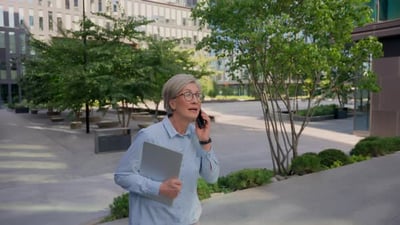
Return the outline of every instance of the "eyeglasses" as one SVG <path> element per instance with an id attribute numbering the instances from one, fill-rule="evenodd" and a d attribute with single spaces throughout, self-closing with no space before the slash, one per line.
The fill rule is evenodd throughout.
<path id="1" fill-rule="evenodd" d="M 182 93 L 176 96 L 176 97 L 183 96 L 186 101 L 192 101 L 194 97 L 195 95 L 197 99 L 197 100 L 201 101 L 202 97 L 202 94 L 198 92 L 197 93 L 193 93 L 189 91 Z"/>

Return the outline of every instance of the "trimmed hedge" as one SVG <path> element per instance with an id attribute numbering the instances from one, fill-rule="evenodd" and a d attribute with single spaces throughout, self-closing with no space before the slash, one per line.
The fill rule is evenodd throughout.
<path id="1" fill-rule="evenodd" d="M 373 137 L 368 137 L 363 139 L 358 142 L 350 152 L 350 155 L 359 155 L 371 157 L 376 157 L 381 156 L 395 152 L 400 150 L 400 137 L 377 137 L 371 136 Z"/>
<path id="2" fill-rule="evenodd" d="M 274 174 L 272 171 L 265 169 L 245 169 L 232 173 L 224 177 L 220 177 L 218 180 L 218 184 L 219 188 L 225 192 L 240 190 L 253 187 L 260 186 L 264 184 L 269 183 Z"/>
<path id="3" fill-rule="evenodd" d="M 292 160 L 291 169 L 293 174 L 302 175 L 307 174 L 315 172 L 322 170 L 321 161 L 321 160 L 316 153 L 305 153 L 297 157 Z"/>
<path id="4" fill-rule="evenodd" d="M 322 165 L 328 168 L 331 168 L 335 163 L 341 165 L 346 165 L 350 163 L 352 163 L 351 162 L 348 155 L 341 150 L 337 149 L 326 149 L 318 153 L 318 155 L 321 160 L 321 165 Z"/>
<path id="5" fill-rule="evenodd" d="M 197 191 L 200 200 L 210 198 L 212 193 L 225 192 L 230 192 L 263 185 L 269 183 L 274 174 L 271 170 L 265 169 L 245 169 L 238 171 L 219 178 L 215 184 L 209 184 L 202 178 L 198 179 Z M 129 216 L 129 193 L 124 193 L 124 194 L 113 199 L 113 203 L 109 205 L 110 209 L 110 214 L 108 217 L 104 218 L 102 222 L 105 222 L 125 218 Z"/>

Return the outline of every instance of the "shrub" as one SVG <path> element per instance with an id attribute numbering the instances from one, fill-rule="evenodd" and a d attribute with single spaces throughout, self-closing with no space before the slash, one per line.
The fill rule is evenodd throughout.
<path id="1" fill-rule="evenodd" d="M 398 151 L 400 151 L 400 137 L 384 137 L 386 138 L 382 138 L 382 141 L 385 147 L 384 146 L 385 153 L 392 153 Z"/>
<path id="2" fill-rule="evenodd" d="M 356 155 L 352 155 L 349 157 L 350 163 L 362 162 L 361 161 L 369 160 L 372 157 L 368 156 Z"/>
<path id="3" fill-rule="evenodd" d="M 317 154 L 309 153 L 305 153 L 293 159 L 292 162 L 291 167 L 292 173 L 299 175 L 302 175 L 319 171 L 322 169 L 321 166 L 320 159 Z"/>
<path id="4" fill-rule="evenodd" d="M 115 198 L 114 197 L 113 203 L 109 205 L 110 210 L 110 214 L 108 217 L 104 218 L 103 222 L 105 222 L 119 219 L 128 217 L 129 215 L 129 194 L 127 193 L 125 193 L 121 195 Z"/>
<path id="5" fill-rule="evenodd" d="M 200 178 L 199 180 L 198 178 L 197 192 L 200 200 L 206 199 L 211 197 L 212 190 L 209 185 L 204 179 Z"/>
<path id="6" fill-rule="evenodd" d="M 220 177 L 217 183 L 213 184 L 209 184 L 202 178 L 198 179 L 197 192 L 200 200 L 210 198 L 212 193 L 221 192 L 229 192 L 237 190 L 259 186 L 264 184 L 269 183 L 274 174 L 272 171 L 265 169 L 245 169 L 232 173 L 224 177 Z M 113 203 L 109 205 L 110 209 L 110 214 L 108 217 L 104 218 L 102 222 L 106 222 L 122 218 L 125 218 L 129 216 L 129 202 L 128 193 L 126 193 L 113 199 Z"/>
<path id="7" fill-rule="evenodd" d="M 373 138 L 371 139 L 364 140 L 366 139 L 364 139 L 358 142 L 350 152 L 350 155 L 358 155 L 374 157 L 385 155 L 385 147 L 384 143 L 381 138 Z"/>
<path id="8" fill-rule="evenodd" d="M 341 161 L 337 160 L 333 162 L 329 167 L 329 169 L 337 168 L 343 166 L 344 165 Z"/>
<path id="9" fill-rule="evenodd" d="M 272 171 L 265 169 L 244 169 L 239 171 L 232 173 L 224 177 L 220 177 L 218 181 L 218 185 L 222 190 L 229 191 L 234 191 L 263 185 L 270 182 L 270 180 L 274 175 Z"/>
<path id="10" fill-rule="evenodd" d="M 334 113 L 335 108 L 337 108 L 337 105 L 333 104 L 328 104 L 330 105 L 321 105 L 315 106 L 311 108 L 312 112 L 312 116 L 318 116 L 333 115 Z M 305 116 L 307 110 L 300 110 L 296 113 L 301 116 Z"/>
<path id="11" fill-rule="evenodd" d="M 318 153 L 318 155 L 321 161 L 320 160 L 321 165 L 322 165 L 328 168 L 332 168 L 331 167 L 334 163 L 334 162 L 338 161 L 342 164 L 340 165 L 345 165 L 350 163 L 349 156 L 347 155 L 342 151 L 338 149 L 326 149 Z"/>

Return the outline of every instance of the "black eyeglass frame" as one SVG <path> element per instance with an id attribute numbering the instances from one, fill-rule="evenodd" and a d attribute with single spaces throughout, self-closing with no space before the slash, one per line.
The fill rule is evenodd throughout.
<path id="1" fill-rule="evenodd" d="M 190 91 L 186 91 L 176 96 L 175 98 L 182 96 L 183 96 L 186 101 L 188 101 L 188 102 L 193 100 L 194 96 L 196 96 L 197 100 L 200 101 L 202 100 L 202 94 L 199 92 L 193 93 Z"/>

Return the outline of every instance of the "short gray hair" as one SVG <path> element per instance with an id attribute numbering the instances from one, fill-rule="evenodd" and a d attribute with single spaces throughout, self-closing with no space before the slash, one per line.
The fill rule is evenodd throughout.
<path id="1" fill-rule="evenodd" d="M 171 115 L 173 112 L 172 108 L 170 107 L 169 102 L 172 98 L 173 100 L 185 86 L 191 83 L 193 83 L 197 85 L 200 91 L 201 91 L 201 86 L 199 82 L 193 75 L 187 74 L 177 74 L 172 77 L 164 84 L 162 92 L 163 99 L 164 103 L 164 107 L 167 112 L 168 115 Z"/>

